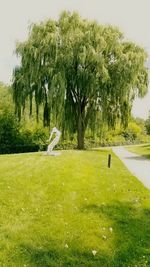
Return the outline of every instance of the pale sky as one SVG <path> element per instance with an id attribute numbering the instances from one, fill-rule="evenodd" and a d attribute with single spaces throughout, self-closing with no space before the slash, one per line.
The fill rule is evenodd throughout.
<path id="1" fill-rule="evenodd" d="M 49 18 L 53 18 L 57 19 L 59 15 L 63 10 L 78 11 L 83 18 L 93 19 L 103 24 L 107 23 L 118 26 L 124 34 L 126 38 L 144 47 L 147 51 L 150 59 L 150 14 L 149 16 L 150 8 L 150 0 L 52 0 L 0 0 L 0 36 L 1 34 L 0 43 L 0 81 L 10 84 L 13 70 L 18 61 L 14 53 L 16 41 L 22 41 L 26 39 L 28 35 L 28 26 L 33 22 L 37 22 Z M 133 111 L 134 116 L 136 116 L 147 119 L 150 108 L 150 85 L 149 87 L 149 92 L 145 98 L 141 100 L 137 100 L 134 102 Z"/>

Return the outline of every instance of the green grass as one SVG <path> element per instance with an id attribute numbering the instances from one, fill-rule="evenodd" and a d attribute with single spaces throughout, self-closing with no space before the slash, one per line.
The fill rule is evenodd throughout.
<path id="1" fill-rule="evenodd" d="M 149 159 L 150 159 L 150 144 L 145 144 L 143 145 L 135 145 L 137 146 L 133 145 L 135 146 L 130 146 L 126 147 L 128 150 L 132 152 L 140 155 Z"/>
<path id="2" fill-rule="evenodd" d="M 44 156 L 40 153 L 21 154 L 0 156 L 0 187 L 1 191 L 0 198 L 0 266 L 5 267 L 58 267 L 62 266 L 67 267 L 118 267 L 137 266 L 139 267 L 150 266 L 150 250 L 149 246 L 150 236 L 150 193 L 136 178 L 131 175 L 115 155 L 112 156 L 112 167 L 107 169 L 107 163 L 108 151 L 104 150 L 95 151 L 62 151 L 61 155 L 57 157 Z M 93 250 L 97 251 L 95 257 L 92 253 Z"/>

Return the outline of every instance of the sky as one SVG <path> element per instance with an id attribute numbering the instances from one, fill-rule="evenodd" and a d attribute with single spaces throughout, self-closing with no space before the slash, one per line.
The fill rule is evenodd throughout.
<path id="1" fill-rule="evenodd" d="M 0 0 L 0 36 L 1 34 L 0 43 L 0 81 L 10 84 L 12 79 L 12 73 L 14 68 L 19 62 L 14 52 L 17 41 L 23 41 L 27 39 L 29 25 L 33 22 L 38 22 L 50 18 L 57 19 L 63 10 L 76 11 L 84 18 L 95 20 L 102 24 L 111 24 L 115 26 L 118 26 L 128 40 L 132 41 L 145 48 L 149 56 L 149 67 L 150 65 L 150 17 L 149 13 L 150 9 L 150 0 L 12 0 L 14 1 L 6 0 Z M 149 93 L 142 99 L 138 99 L 134 101 L 132 112 L 135 117 L 140 117 L 146 119 L 148 116 L 150 108 L 150 84 L 149 86 Z"/>

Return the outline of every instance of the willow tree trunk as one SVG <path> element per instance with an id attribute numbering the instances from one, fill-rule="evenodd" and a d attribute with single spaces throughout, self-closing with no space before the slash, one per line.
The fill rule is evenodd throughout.
<path id="1" fill-rule="evenodd" d="M 81 150 L 84 149 L 84 141 L 85 131 L 83 121 L 81 113 L 78 118 L 78 122 L 77 135 L 77 140 L 78 146 L 77 148 Z"/>

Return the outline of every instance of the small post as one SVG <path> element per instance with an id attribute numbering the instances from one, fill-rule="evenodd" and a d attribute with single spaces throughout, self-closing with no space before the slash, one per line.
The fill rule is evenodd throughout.
<path id="1" fill-rule="evenodd" d="M 108 168 L 112 167 L 111 166 L 111 154 L 109 154 L 108 157 Z"/>

